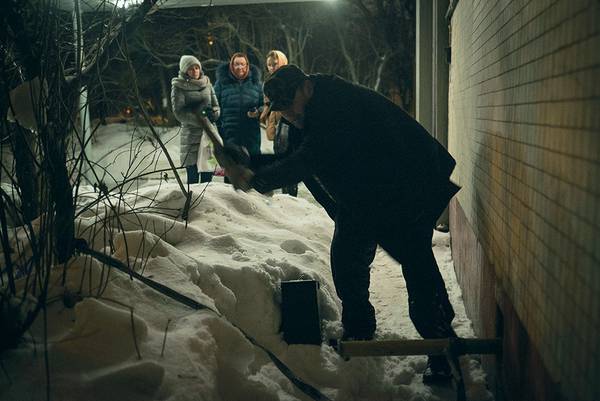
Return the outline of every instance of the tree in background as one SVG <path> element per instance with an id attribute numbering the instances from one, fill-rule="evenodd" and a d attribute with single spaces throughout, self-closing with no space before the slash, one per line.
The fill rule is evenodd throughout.
<path id="1" fill-rule="evenodd" d="M 369 42 L 378 44 L 372 47 L 376 60 L 373 66 L 377 72 L 371 79 L 369 87 L 381 92 L 390 98 L 406 110 L 414 114 L 413 98 L 414 94 L 415 42 L 415 0 L 347 0 L 360 12 L 362 21 L 366 24 L 365 30 L 369 33 Z"/>
<path id="2" fill-rule="evenodd" d="M 175 167 L 152 123 L 150 113 L 169 113 L 169 79 L 176 75 L 180 54 L 195 54 L 202 60 L 205 70 L 209 75 L 235 51 L 244 51 L 263 70 L 266 53 L 272 49 L 282 49 L 293 62 L 310 72 L 334 73 L 377 90 L 393 98 L 408 110 L 412 110 L 412 78 L 414 66 L 414 1 L 354 0 L 317 4 L 286 4 L 170 10 L 157 9 L 155 0 L 144 0 L 139 6 L 122 9 L 104 1 L 92 12 L 80 14 L 57 9 L 56 3 L 36 0 L 6 0 L 0 3 L 0 111 L 3 117 L 0 123 L 0 325 L 0 353 L 17 345 L 38 315 L 45 313 L 48 303 L 60 299 L 61 293 L 49 300 L 51 275 L 64 285 L 71 261 L 76 254 L 90 255 L 101 264 L 120 268 L 135 277 L 135 266 L 126 266 L 111 259 L 115 237 L 122 231 L 124 195 L 131 193 L 137 197 L 136 186 L 143 178 L 131 167 L 145 157 L 152 158 L 163 151 L 186 200 L 181 210 L 171 210 L 173 221 L 187 220 L 187 212 L 193 204 L 192 193 L 183 186 Z M 107 173 L 86 154 L 86 149 L 101 121 L 126 107 L 135 115 L 133 129 L 144 128 L 155 146 L 150 155 L 139 155 L 131 144 L 129 168 L 108 185 Z M 75 221 L 92 208 L 105 208 L 105 216 L 83 232 L 76 230 Z M 66 307 L 72 307 L 77 296 L 91 296 L 82 283 L 76 294 L 64 293 L 61 298 Z M 31 114 L 26 122 L 13 95 L 20 88 L 27 99 L 25 107 Z M 147 205 L 134 209 L 169 214 L 145 197 Z M 89 126 L 81 115 L 86 108 L 100 120 Z M 101 296 L 108 272 L 92 295 Z M 16 122 L 8 123 L 4 117 L 11 112 Z M 166 169 L 143 174 L 158 173 L 161 181 Z"/>
<path id="3" fill-rule="evenodd" d="M 141 25 L 157 0 L 145 0 L 137 7 L 123 10 L 106 3 L 106 12 L 98 12 L 84 25 L 77 11 L 71 13 L 58 8 L 51 2 L 7 0 L 0 5 L 1 98 L 0 145 L 0 299 L 0 354 L 7 349 L 16 346 L 30 326 L 50 301 L 48 291 L 52 275 L 61 277 L 64 286 L 69 265 L 76 253 L 94 255 L 105 263 L 110 259 L 113 238 L 121 229 L 121 212 L 118 205 L 137 179 L 127 170 L 110 189 L 105 181 L 106 171 L 91 160 L 85 150 L 97 127 L 87 126 L 81 112 L 89 108 L 113 107 L 109 89 L 111 82 L 103 71 L 116 61 L 128 67 L 127 79 L 139 113 L 167 158 L 185 197 L 188 201 L 178 217 L 186 219 L 191 193 L 185 189 L 163 144 L 151 125 L 136 82 L 136 72 L 132 65 L 125 37 Z M 107 204 L 109 218 L 94 225 L 85 232 L 76 230 L 75 222 L 87 209 Z M 85 87 L 99 88 L 95 101 L 85 97 Z M 139 156 L 131 151 L 130 166 L 139 162 Z M 94 191 L 82 195 L 84 184 L 93 185 Z M 90 248 L 89 242 L 95 243 L 100 250 Z M 90 203 L 81 205 L 82 196 Z M 7 114 L 14 122 L 6 121 Z"/>
<path id="4" fill-rule="evenodd" d="M 309 72 L 333 73 L 381 92 L 409 112 L 413 112 L 413 92 L 415 53 L 415 0 L 345 0 L 340 2 L 273 4 L 173 9 L 160 9 L 149 16 L 146 23 L 128 40 L 132 61 L 138 73 L 138 81 L 143 97 L 150 98 L 164 116 L 170 116 L 169 79 L 177 74 L 179 56 L 183 54 L 195 54 L 203 63 L 204 71 L 214 80 L 214 71 L 219 64 L 228 61 L 231 54 L 237 51 L 246 52 L 252 62 L 263 71 L 266 54 L 272 49 L 281 49 L 291 61 Z M 115 63 L 108 73 L 114 84 L 108 90 L 121 93 L 122 104 L 131 103 L 127 82 L 122 71 L 125 67 Z"/>

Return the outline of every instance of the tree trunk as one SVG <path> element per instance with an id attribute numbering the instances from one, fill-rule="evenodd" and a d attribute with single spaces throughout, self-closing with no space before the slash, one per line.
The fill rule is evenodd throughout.
<path id="1" fill-rule="evenodd" d="M 23 222 L 14 222 L 18 224 L 29 222 L 38 217 L 40 212 L 38 172 L 34 160 L 35 157 L 33 132 L 17 125 L 16 129 L 12 132 L 12 136 L 13 153 L 15 161 L 15 171 L 17 180 L 21 193 L 21 206 Z"/>
<path id="2" fill-rule="evenodd" d="M 169 87 L 165 75 L 167 72 L 163 67 L 159 67 L 159 76 L 161 91 L 161 113 L 169 122 L 176 121 L 173 114 Z"/>

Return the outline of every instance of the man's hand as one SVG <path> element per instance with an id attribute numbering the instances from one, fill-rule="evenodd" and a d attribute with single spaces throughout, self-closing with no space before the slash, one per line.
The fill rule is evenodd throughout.
<path id="1" fill-rule="evenodd" d="M 245 192 L 249 191 L 252 187 L 250 183 L 254 175 L 253 171 L 246 167 L 238 164 L 234 164 L 225 169 L 225 173 L 231 182 L 233 186 L 236 190 L 241 190 Z"/>
<path id="2" fill-rule="evenodd" d="M 259 118 L 260 114 L 260 111 L 255 107 L 251 109 L 247 112 L 247 117 L 252 118 Z"/>
<path id="3" fill-rule="evenodd" d="M 239 146 L 229 144 L 225 146 L 215 147 L 215 156 L 219 164 L 224 168 L 226 176 L 227 176 L 236 190 L 241 190 L 245 192 L 249 191 L 252 187 L 250 182 L 254 176 L 254 172 L 247 167 L 250 163 L 250 157 L 246 149 Z"/>
<path id="4" fill-rule="evenodd" d="M 232 165 L 242 165 L 246 166 L 250 164 L 250 156 L 247 150 L 243 147 L 231 144 L 227 144 L 223 147 L 215 147 L 215 156 L 217 160 L 222 167 L 226 169 Z"/>

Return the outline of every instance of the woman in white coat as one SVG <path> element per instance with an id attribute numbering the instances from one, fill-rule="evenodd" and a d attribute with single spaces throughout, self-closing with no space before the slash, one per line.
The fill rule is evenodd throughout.
<path id="1" fill-rule="evenodd" d="M 199 155 L 201 165 L 207 165 L 208 158 L 212 157 L 212 153 L 206 149 L 201 150 L 201 143 L 204 131 L 198 119 L 206 115 L 213 124 L 218 118 L 221 111 L 212 85 L 208 76 L 203 74 L 200 61 L 192 55 L 183 55 L 180 60 L 178 76 L 172 79 L 172 89 L 171 94 L 173 113 L 181 124 L 180 143 L 180 162 L 186 169 L 188 183 L 208 182 L 212 180 L 213 171 L 198 171 Z M 202 141 L 202 143 L 210 147 L 210 141 Z"/>

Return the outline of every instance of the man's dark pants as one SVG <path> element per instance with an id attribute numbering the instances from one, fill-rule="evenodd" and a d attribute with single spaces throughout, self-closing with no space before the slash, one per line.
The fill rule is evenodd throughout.
<path id="1" fill-rule="evenodd" d="M 455 315 L 431 248 L 432 231 L 435 220 L 432 216 L 422 218 L 409 225 L 400 226 L 390 223 L 374 224 L 347 211 L 339 210 L 335 220 L 335 230 L 331 248 L 331 265 L 335 287 L 343 306 L 342 319 L 345 338 L 366 339 L 371 338 L 376 328 L 375 311 L 369 300 L 370 265 L 374 258 L 378 244 L 401 265 L 408 292 L 409 312 L 412 321 L 422 338 L 437 338 L 455 335 L 450 323 Z"/>

